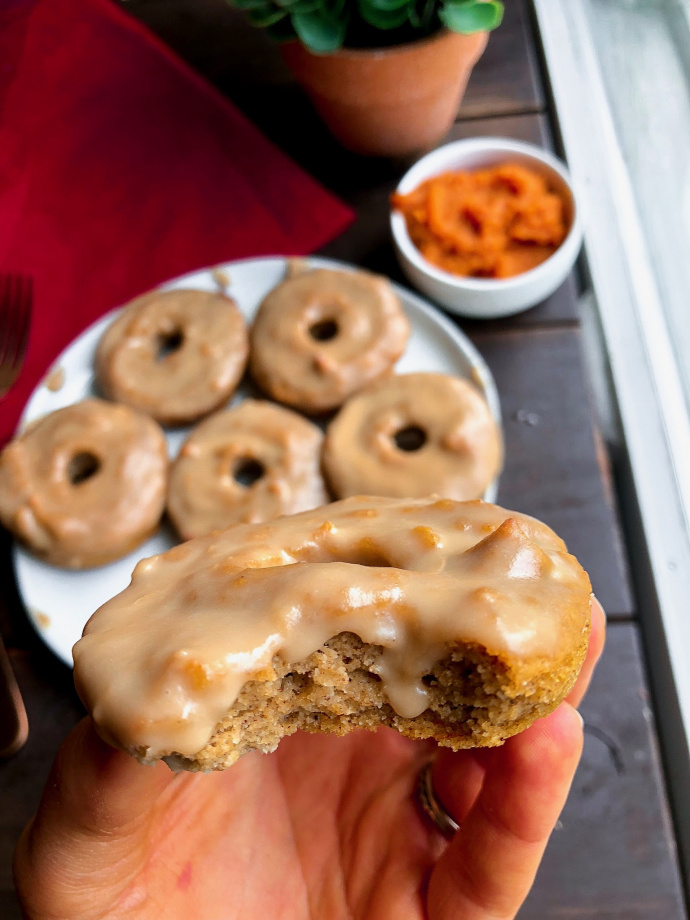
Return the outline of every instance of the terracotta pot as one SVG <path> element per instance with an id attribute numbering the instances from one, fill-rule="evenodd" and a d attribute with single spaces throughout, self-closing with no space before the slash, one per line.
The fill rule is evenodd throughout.
<path id="1" fill-rule="evenodd" d="M 284 59 L 334 136 L 348 149 L 363 154 L 385 156 L 405 155 L 429 148 L 442 139 L 453 123 L 473 66 L 482 54 L 488 39 L 487 33 L 463 35 L 444 30 L 429 38 L 416 42 L 383 49 L 344 49 L 328 55 L 315 55 L 297 41 L 281 46 Z"/>

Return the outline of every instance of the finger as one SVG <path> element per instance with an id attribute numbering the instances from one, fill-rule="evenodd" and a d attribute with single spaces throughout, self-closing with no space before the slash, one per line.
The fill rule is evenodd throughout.
<path id="1" fill-rule="evenodd" d="M 433 764 L 433 788 L 437 798 L 446 810 L 458 823 L 462 823 L 473 805 L 481 789 L 485 773 L 484 768 L 474 750 L 466 750 L 454 752 L 446 748 L 440 748 Z"/>
<path id="2" fill-rule="evenodd" d="M 163 763 L 152 767 L 142 766 L 133 758 L 106 745 L 95 732 L 91 720 L 86 718 L 74 729 L 62 745 L 51 771 L 36 815 L 21 837 L 15 856 L 15 871 L 20 897 L 35 907 L 31 915 L 41 916 L 40 890 L 53 891 L 55 882 L 61 890 L 76 886 L 100 870 L 106 871 L 109 865 L 120 864 L 119 878 L 126 874 L 128 863 L 135 864 L 137 855 L 137 836 L 143 837 L 153 805 L 160 794 L 176 777 Z M 44 906 L 50 916 L 49 905 Z"/>
<path id="3" fill-rule="evenodd" d="M 90 718 L 85 718 L 71 733 L 60 748 L 46 785 L 36 820 L 38 826 L 56 821 L 62 833 L 93 836 L 106 835 L 110 837 L 119 832 L 127 832 L 135 823 L 149 814 L 153 799 L 174 779 L 174 775 L 162 762 L 152 766 L 143 766 L 132 757 L 110 747 L 97 734 Z"/>
<path id="4" fill-rule="evenodd" d="M 579 706 L 588 689 L 595 667 L 602 653 L 605 643 L 606 621 L 606 615 L 601 605 L 596 598 L 592 598 L 591 611 L 591 628 L 588 648 L 585 660 L 574 686 L 566 698 L 571 705 L 575 707 Z"/>
<path id="5" fill-rule="evenodd" d="M 429 917 L 433 920 L 482 920 L 514 917 L 529 891 L 549 837 L 567 796 L 582 749 L 582 724 L 579 715 L 568 703 L 564 703 L 554 712 L 490 753 L 484 760 L 486 772 L 482 789 L 459 830 L 439 860 L 431 877 L 429 889 Z"/>

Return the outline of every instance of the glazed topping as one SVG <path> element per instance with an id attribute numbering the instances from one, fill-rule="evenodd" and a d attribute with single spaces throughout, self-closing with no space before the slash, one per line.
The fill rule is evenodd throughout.
<path id="1" fill-rule="evenodd" d="M 150 414 L 165 424 L 183 424 L 211 411 L 225 401 L 239 382 L 246 364 L 248 352 L 248 335 L 244 319 L 233 300 L 217 292 L 179 289 L 168 291 L 154 291 L 131 302 L 104 333 L 97 351 L 97 366 L 99 382 L 107 396 Z"/>
<path id="2" fill-rule="evenodd" d="M 7 446 L 0 456 L 0 519 L 38 554 L 59 565 L 81 568 L 99 564 L 129 552 L 156 528 L 164 508 L 168 460 L 166 443 L 162 430 L 153 420 L 127 407 L 96 399 L 90 399 L 58 410 L 43 418 Z"/>
<path id="3" fill-rule="evenodd" d="M 462 276 L 505 278 L 530 270 L 551 256 L 565 239 L 568 229 L 565 200 L 548 185 L 542 175 L 517 163 L 506 163 L 495 167 L 481 170 L 447 172 L 431 178 L 407 194 L 393 194 L 392 205 L 403 213 L 411 240 L 428 262 L 448 272 Z"/>
<path id="4" fill-rule="evenodd" d="M 589 620 L 589 578 L 552 530 L 535 520 L 481 502 L 352 498 L 264 525 L 239 525 L 222 533 L 195 539 L 137 565 L 129 588 L 97 610 L 74 649 L 76 685 L 103 736 L 120 747 L 150 758 L 176 753 L 193 757 L 208 741 L 247 680 L 271 678 L 274 655 L 289 664 L 304 659 L 337 634 L 348 631 L 384 649 L 380 674 L 390 704 L 402 717 L 415 717 L 428 706 L 423 676 L 457 642 L 475 643 L 521 667 L 528 680 L 530 664 L 578 647 Z"/>
<path id="5" fill-rule="evenodd" d="M 171 472 L 169 488 L 168 510 L 184 540 L 239 523 L 258 523 L 316 507 L 328 501 L 320 469 L 322 434 L 319 428 L 292 411 L 264 401 L 246 399 L 241 405 L 228 411 L 216 413 L 198 425 L 183 446 Z"/>
<path id="6" fill-rule="evenodd" d="M 326 411 L 341 405 L 346 398 L 387 371 L 403 352 L 409 333 L 409 325 L 396 294 L 387 279 L 361 271 L 350 272 L 320 269 L 312 271 L 297 271 L 272 291 L 262 303 L 252 328 L 251 370 L 258 382 L 277 400 L 310 412 Z"/>
<path id="7" fill-rule="evenodd" d="M 503 455 L 501 434 L 485 400 L 471 383 L 445 374 L 417 373 L 391 377 L 371 386 L 346 404 L 328 428 L 324 458 L 325 467 L 336 495 L 343 497 L 369 492 L 376 495 L 423 497 L 433 493 L 458 500 L 478 499 L 500 471 Z"/>

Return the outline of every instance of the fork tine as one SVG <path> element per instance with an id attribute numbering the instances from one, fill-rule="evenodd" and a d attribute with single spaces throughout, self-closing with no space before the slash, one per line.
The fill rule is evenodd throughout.
<path id="1" fill-rule="evenodd" d="M 0 274 L 0 399 L 4 396 L 17 377 L 24 359 L 29 335 L 33 296 L 33 278 L 15 273 Z"/>
<path id="2" fill-rule="evenodd" d="M 9 367 L 13 366 L 16 349 L 20 307 L 19 295 L 21 290 L 21 279 L 15 274 L 10 274 L 7 278 L 5 303 L 6 317 L 6 324 L 5 349 L 2 359 Z"/>
<path id="3" fill-rule="evenodd" d="M 32 304 L 33 279 L 30 277 L 23 277 L 19 276 L 19 301 L 17 315 L 18 313 L 15 356 L 14 365 L 23 360 L 27 344 L 30 325 Z"/>
<path id="4" fill-rule="evenodd" d="M 11 317 L 9 300 L 10 286 L 10 275 L 2 275 L 0 278 L 1 285 L 0 290 L 0 362 L 3 362 L 10 338 Z"/>

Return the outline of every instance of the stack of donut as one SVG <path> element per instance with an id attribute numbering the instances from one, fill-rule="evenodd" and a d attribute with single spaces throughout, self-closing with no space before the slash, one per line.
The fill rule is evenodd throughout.
<path id="1" fill-rule="evenodd" d="M 292 273 L 266 296 L 249 331 L 235 301 L 223 294 L 191 290 L 153 291 L 128 304 L 103 335 L 96 354 L 96 377 L 105 399 L 90 399 L 56 411 L 37 422 L 0 452 L 0 521 L 36 554 L 52 564 L 77 569 L 104 564 L 130 552 L 157 529 L 165 509 L 184 540 L 241 522 L 256 523 L 311 509 L 338 498 L 359 494 L 415 498 L 433 494 L 460 500 L 479 498 L 501 469 L 502 436 L 482 395 L 466 380 L 438 373 L 394 374 L 392 368 L 406 347 L 410 326 L 389 280 L 363 271 L 305 270 Z M 254 383 L 272 399 L 248 399 L 224 411 L 248 365 Z M 198 423 L 170 466 L 162 426 L 174 427 Z M 304 415 L 326 420 L 332 414 L 325 433 Z"/>

